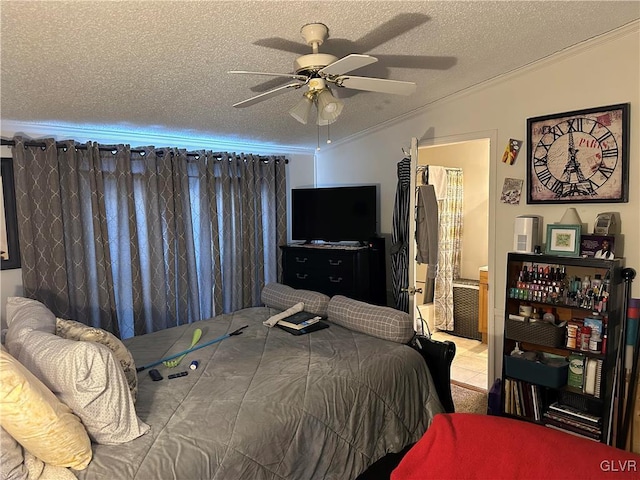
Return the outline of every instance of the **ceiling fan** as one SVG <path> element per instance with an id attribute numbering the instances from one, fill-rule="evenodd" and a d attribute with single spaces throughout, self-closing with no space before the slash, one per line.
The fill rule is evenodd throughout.
<path id="1" fill-rule="evenodd" d="M 321 23 L 310 23 L 302 27 L 301 34 L 306 43 L 312 48 L 312 53 L 300 56 L 294 62 L 294 73 L 276 73 L 241 71 L 230 71 L 231 74 L 246 74 L 294 78 L 295 82 L 276 87 L 233 105 L 236 109 L 250 106 L 290 90 L 296 90 L 306 86 L 302 99 L 288 111 L 294 118 L 303 124 L 307 124 L 313 104 L 317 109 L 317 125 L 327 125 L 335 122 L 341 113 L 345 103 L 332 94 L 331 86 L 338 88 L 346 88 L 365 91 L 403 95 L 410 95 L 416 91 L 416 83 L 350 75 L 352 71 L 379 61 L 375 56 L 360 54 L 349 54 L 339 59 L 333 55 L 319 52 L 319 46 L 328 38 L 328 27 Z"/>

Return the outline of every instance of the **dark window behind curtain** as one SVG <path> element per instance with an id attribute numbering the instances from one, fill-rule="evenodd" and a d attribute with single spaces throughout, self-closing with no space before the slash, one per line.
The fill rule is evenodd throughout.
<path id="1" fill-rule="evenodd" d="M 24 138 L 16 137 L 13 152 L 25 295 L 43 302 L 57 315 L 108 330 L 124 338 L 199 320 L 243 308 L 260 304 L 260 292 L 265 283 L 279 279 L 279 245 L 286 241 L 285 162 L 283 158 L 214 153 L 206 151 L 190 152 L 178 149 L 145 147 L 132 151 L 127 145 L 103 146 L 93 143 L 78 146 L 72 141 L 57 143 L 51 139 L 41 141 L 46 147 L 26 145 Z"/>

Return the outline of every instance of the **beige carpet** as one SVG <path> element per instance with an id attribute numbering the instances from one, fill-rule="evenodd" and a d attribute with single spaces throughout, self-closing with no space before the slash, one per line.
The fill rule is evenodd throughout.
<path id="1" fill-rule="evenodd" d="M 453 400 L 456 412 L 460 413 L 460 412 L 480 414 L 487 414 L 487 393 L 465 387 L 452 383 L 451 386 Z"/>

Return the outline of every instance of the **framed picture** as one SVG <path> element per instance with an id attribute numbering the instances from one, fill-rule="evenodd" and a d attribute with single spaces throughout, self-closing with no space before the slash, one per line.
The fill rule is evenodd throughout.
<path id="1" fill-rule="evenodd" d="M 612 259 L 623 256 L 622 247 L 622 242 L 619 240 L 617 235 L 582 234 L 581 237 L 580 256 L 587 257 L 605 259 Z"/>
<path id="2" fill-rule="evenodd" d="M 597 203 L 628 203 L 629 163 L 629 103 L 535 117 L 527 119 L 527 204 Z"/>
<path id="3" fill-rule="evenodd" d="M 573 256 L 578 257 L 580 250 L 581 226 L 577 225 L 547 224 L 546 243 L 546 254 L 562 256 Z"/>
<path id="4" fill-rule="evenodd" d="M 0 201 L 3 205 L 0 205 L 0 246 L 0 266 L 2 270 L 11 269 L 16 269 L 21 267 L 18 235 L 14 180 L 12 158 L 1 158 Z"/>

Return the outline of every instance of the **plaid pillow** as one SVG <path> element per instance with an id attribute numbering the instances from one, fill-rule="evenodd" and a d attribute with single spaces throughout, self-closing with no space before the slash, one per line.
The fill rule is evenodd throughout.
<path id="1" fill-rule="evenodd" d="M 329 297 L 321 293 L 307 290 L 297 289 L 278 283 L 269 283 L 263 289 L 261 295 L 262 302 L 268 307 L 284 311 L 300 302 L 304 303 L 304 311 L 318 315 L 323 317 L 327 317 L 327 309 L 329 301 Z"/>
<path id="2" fill-rule="evenodd" d="M 404 344 L 410 341 L 414 334 L 412 320 L 407 313 L 390 307 L 378 306 L 355 300 L 337 294 L 330 299 L 328 309 L 328 320 L 349 329 L 387 340 Z"/>

